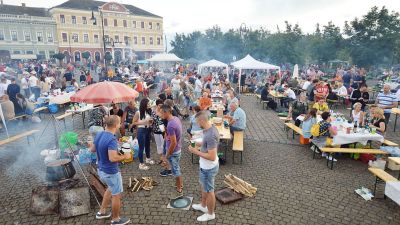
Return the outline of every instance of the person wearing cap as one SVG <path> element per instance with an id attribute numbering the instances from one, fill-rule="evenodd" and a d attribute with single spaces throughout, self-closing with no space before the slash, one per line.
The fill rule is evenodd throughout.
<path id="1" fill-rule="evenodd" d="M 21 79 L 21 89 L 23 90 L 23 94 L 24 94 L 26 98 L 29 98 L 30 94 L 29 85 L 29 73 L 24 71 L 23 73 L 23 77 Z"/>
<path id="2" fill-rule="evenodd" d="M 35 96 L 35 100 L 40 97 L 40 93 L 39 80 L 36 76 L 36 71 L 32 70 L 34 71 L 31 71 L 29 79 L 29 84 L 31 91 Z"/>
<path id="3" fill-rule="evenodd" d="M 16 85 L 16 80 L 15 78 L 11 78 L 11 84 L 8 85 L 7 90 L 7 95 L 8 95 L 10 100 L 14 105 L 14 110 L 17 115 L 21 113 L 22 113 L 23 110 L 22 109 L 18 103 L 18 100 L 16 96 L 19 92 L 20 94 L 20 87 L 17 83 Z"/>

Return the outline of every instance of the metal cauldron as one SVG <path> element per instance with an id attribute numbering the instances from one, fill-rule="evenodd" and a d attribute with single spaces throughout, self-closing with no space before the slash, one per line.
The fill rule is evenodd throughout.
<path id="1" fill-rule="evenodd" d="M 46 171 L 46 180 L 51 181 L 58 181 L 72 178 L 76 173 L 76 171 L 70 159 L 63 159 L 61 160 L 53 161 L 48 163 L 46 166 L 47 166 Z"/>

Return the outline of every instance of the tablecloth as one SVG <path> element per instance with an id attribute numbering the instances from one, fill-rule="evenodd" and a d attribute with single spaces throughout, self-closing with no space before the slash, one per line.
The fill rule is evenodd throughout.
<path id="1" fill-rule="evenodd" d="M 395 181 L 391 182 L 386 182 L 385 191 L 385 195 L 391 199 L 399 205 L 400 205 L 400 181 Z"/>
<path id="2" fill-rule="evenodd" d="M 47 98 L 49 100 L 49 104 L 63 104 L 67 103 L 71 101 L 70 98 L 71 96 L 75 94 L 75 92 L 68 92 L 70 93 L 65 93 L 61 95 L 53 96 L 44 97 Z"/>
<path id="3" fill-rule="evenodd" d="M 360 143 L 363 145 L 367 145 L 367 142 L 370 141 L 377 141 L 382 142 L 384 141 L 384 137 L 383 136 L 376 133 L 374 134 L 369 133 L 367 134 L 357 133 L 353 133 L 347 134 L 347 133 L 343 131 L 339 131 L 338 134 L 333 137 L 333 145 L 339 145 L 355 143 Z"/>

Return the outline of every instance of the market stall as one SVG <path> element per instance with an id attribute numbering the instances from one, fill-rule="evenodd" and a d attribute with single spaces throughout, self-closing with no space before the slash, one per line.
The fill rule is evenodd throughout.
<path id="1" fill-rule="evenodd" d="M 255 59 L 250 55 L 248 54 L 247 56 L 240 60 L 236 61 L 230 64 L 234 67 L 234 68 L 239 70 L 239 78 L 238 82 L 239 90 L 240 91 L 241 84 L 241 80 L 242 70 L 247 70 L 245 69 L 252 70 L 278 70 L 280 73 L 280 68 L 281 67 L 270 64 L 259 61 Z"/>

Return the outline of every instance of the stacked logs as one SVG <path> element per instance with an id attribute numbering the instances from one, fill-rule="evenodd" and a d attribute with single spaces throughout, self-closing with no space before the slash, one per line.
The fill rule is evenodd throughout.
<path id="1" fill-rule="evenodd" d="M 233 175 L 231 174 L 227 174 L 229 175 L 225 175 L 225 178 L 224 183 L 231 189 L 238 193 L 240 193 L 248 197 L 253 197 L 255 194 L 257 190 L 258 189 L 252 186 L 252 185 Z"/>
<path id="2" fill-rule="evenodd" d="M 134 177 L 133 180 L 130 176 L 129 181 L 128 189 L 131 189 L 131 192 L 137 192 L 142 189 L 148 191 L 152 190 L 154 187 L 158 185 L 159 184 L 150 177 L 142 177 L 139 181 L 138 179 Z"/>

